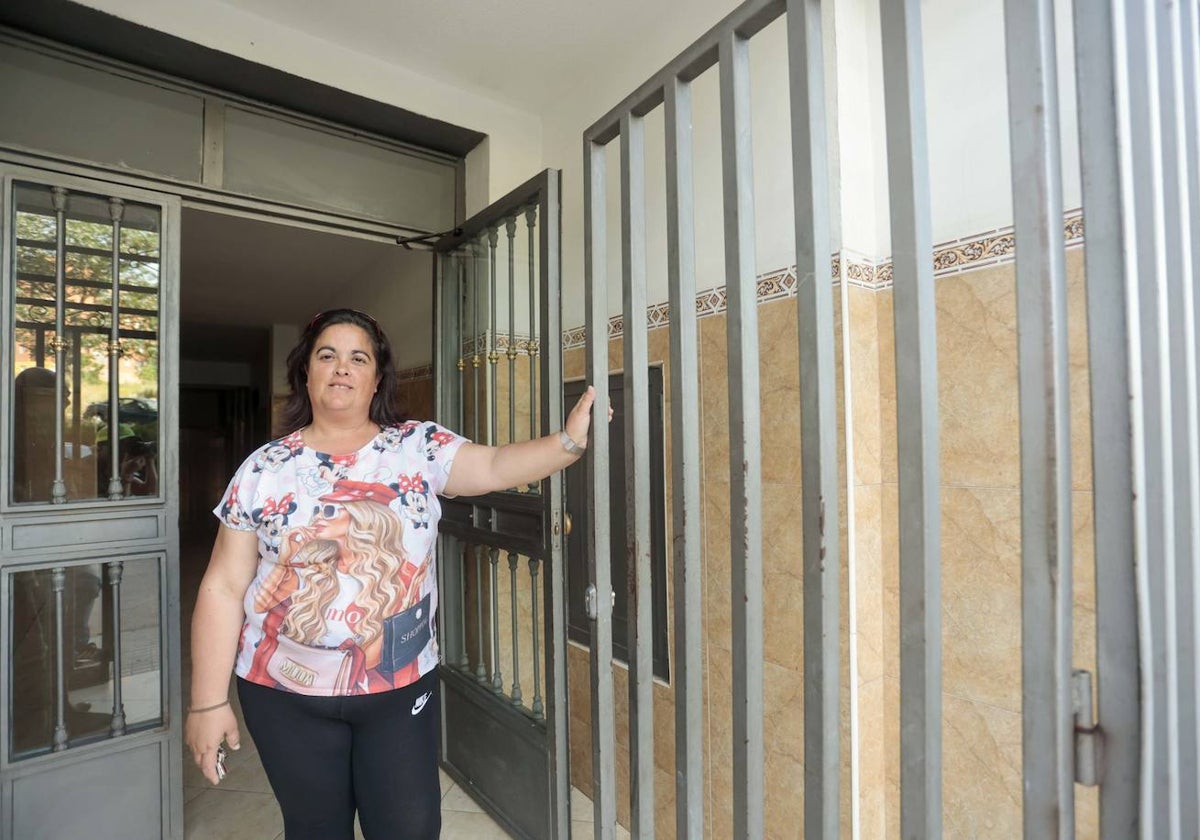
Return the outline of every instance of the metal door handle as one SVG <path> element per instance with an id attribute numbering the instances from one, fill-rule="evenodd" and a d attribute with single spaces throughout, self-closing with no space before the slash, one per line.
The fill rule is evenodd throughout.
<path id="1" fill-rule="evenodd" d="M 564 527 L 563 529 L 564 535 L 569 536 L 572 531 L 572 518 L 569 512 L 564 512 Z"/>

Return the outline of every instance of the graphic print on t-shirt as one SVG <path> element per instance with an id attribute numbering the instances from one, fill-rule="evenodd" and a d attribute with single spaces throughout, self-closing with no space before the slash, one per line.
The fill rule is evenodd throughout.
<path id="1" fill-rule="evenodd" d="M 408 685 L 436 666 L 437 650 L 433 622 L 437 604 L 433 553 L 440 508 L 435 494 L 443 487 L 456 451 L 466 440 L 431 423 L 410 422 L 385 429 L 356 453 L 335 457 L 306 448 L 298 432 L 262 447 L 243 464 L 214 513 L 229 527 L 258 532 L 260 568 L 245 597 L 246 620 L 236 665 L 237 674 L 251 681 L 301 693 L 335 695 L 369 693 Z"/>

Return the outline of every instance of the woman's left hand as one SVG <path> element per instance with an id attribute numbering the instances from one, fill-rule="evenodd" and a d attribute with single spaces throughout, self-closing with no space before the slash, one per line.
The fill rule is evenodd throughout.
<path id="1" fill-rule="evenodd" d="M 592 409 L 596 396 L 594 386 L 589 385 L 579 399 L 566 419 L 565 428 L 566 434 L 579 445 L 586 446 L 592 418 Z M 613 417 L 613 410 L 610 404 L 607 412 L 609 422 Z"/>

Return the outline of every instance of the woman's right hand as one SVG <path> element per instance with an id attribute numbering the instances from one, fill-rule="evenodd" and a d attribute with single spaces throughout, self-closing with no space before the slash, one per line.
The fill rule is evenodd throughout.
<path id="1" fill-rule="evenodd" d="M 223 740 L 233 750 L 240 749 L 240 735 L 236 717 L 228 704 L 220 708 L 203 712 L 189 713 L 185 722 L 185 743 L 191 751 L 195 761 L 206 779 L 216 786 L 220 780 L 216 768 L 217 751 Z"/>

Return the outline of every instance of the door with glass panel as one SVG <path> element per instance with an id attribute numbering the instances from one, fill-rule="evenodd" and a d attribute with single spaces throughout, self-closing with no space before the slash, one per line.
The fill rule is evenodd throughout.
<path id="1" fill-rule="evenodd" d="M 442 658 L 442 762 L 448 773 L 517 838 L 568 837 L 567 709 L 566 702 L 562 480 L 558 477 L 484 496 L 442 500 L 439 628 Z M 478 442 L 495 445 L 531 439 L 560 428 L 563 422 L 559 274 L 559 174 L 547 170 L 464 223 L 455 233 L 437 242 L 436 390 L 438 421 Z"/>
<path id="2" fill-rule="evenodd" d="M 0 164 L 3 188 L 2 291 L 3 342 L 0 346 L 0 440 L 4 488 L 0 492 L 0 764 L 0 840 L 73 837 L 182 838 L 177 519 L 178 504 L 175 413 L 179 202 L 174 197 Z"/>

